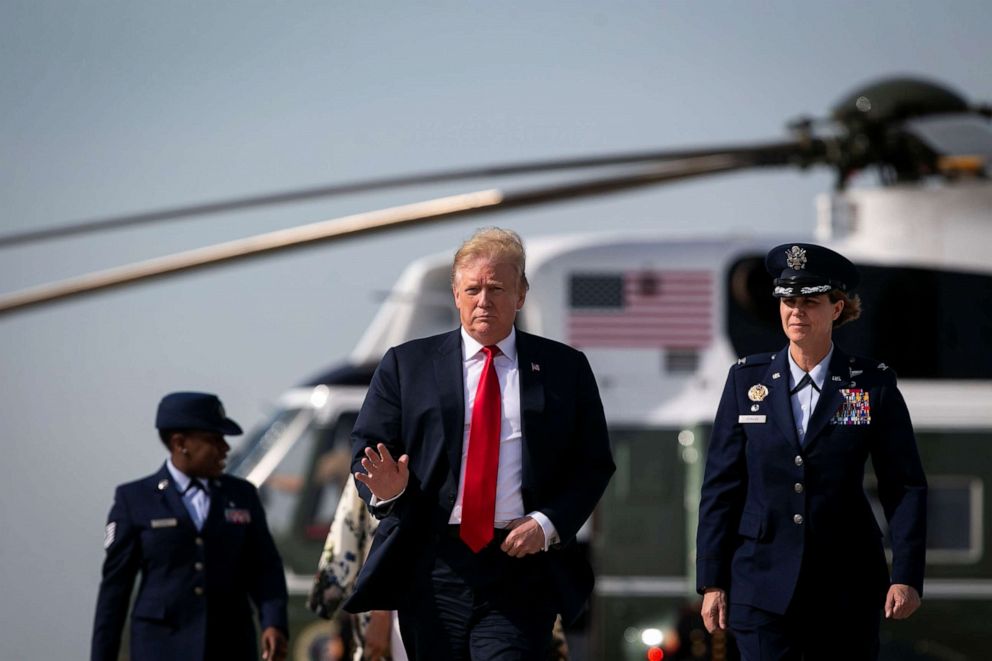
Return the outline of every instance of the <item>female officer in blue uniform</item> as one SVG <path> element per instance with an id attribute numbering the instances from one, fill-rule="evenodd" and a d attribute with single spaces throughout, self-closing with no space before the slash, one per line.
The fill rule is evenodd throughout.
<path id="1" fill-rule="evenodd" d="M 880 615 L 900 620 L 912 614 L 920 605 L 925 559 L 926 482 L 908 412 L 892 370 L 877 361 L 847 355 L 832 342 L 832 329 L 860 316 L 860 298 L 850 293 L 860 278 L 854 264 L 835 252 L 812 244 L 787 244 L 771 249 L 765 266 L 775 279 L 773 295 L 780 299 L 780 316 L 789 345 L 774 353 L 744 357 L 731 369 L 715 419 L 701 495 L 697 543 L 697 589 L 703 596 L 702 616 L 709 631 L 730 627 L 746 661 L 835 659 L 868 660 L 877 658 Z M 878 492 L 889 526 L 893 550 L 892 575 L 888 574 L 880 531 L 863 489 L 864 469 L 870 456 L 878 482 Z"/>
<path id="2" fill-rule="evenodd" d="M 96 610 L 91 653 L 92 660 L 115 661 L 136 575 L 143 575 L 131 613 L 130 660 L 258 660 L 251 603 L 260 614 L 262 658 L 275 661 L 285 658 L 287 643 L 287 591 L 283 566 L 266 524 L 265 516 L 254 485 L 223 473 L 228 446 L 223 435 L 243 433 L 237 423 L 227 417 L 217 396 L 204 393 L 185 392 L 168 394 L 159 404 L 156 425 L 171 456 L 156 474 L 118 487 L 106 528 L 106 554 Z"/>

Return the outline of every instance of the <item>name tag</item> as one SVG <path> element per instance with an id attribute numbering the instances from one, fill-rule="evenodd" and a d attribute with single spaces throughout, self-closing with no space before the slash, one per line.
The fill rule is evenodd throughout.
<path id="1" fill-rule="evenodd" d="M 150 521 L 152 529 L 159 528 L 176 527 L 178 524 L 178 520 L 175 518 L 166 518 L 164 519 L 154 519 Z"/>
<path id="2" fill-rule="evenodd" d="M 249 509 L 225 509 L 225 518 L 227 522 L 237 524 L 247 524 L 251 522 L 251 515 Z"/>
<path id="3" fill-rule="evenodd" d="M 766 423 L 766 415 L 739 415 L 738 422 L 743 424 L 754 423 Z"/>

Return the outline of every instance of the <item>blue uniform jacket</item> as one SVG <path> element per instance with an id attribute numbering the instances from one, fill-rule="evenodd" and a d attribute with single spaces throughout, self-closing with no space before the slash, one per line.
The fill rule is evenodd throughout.
<path id="1" fill-rule="evenodd" d="M 714 423 L 701 495 L 697 541 L 697 590 L 713 586 L 727 590 L 730 602 L 746 604 L 775 613 L 784 613 L 796 589 L 801 569 L 827 591 L 833 604 L 856 604 L 883 598 L 890 584 L 880 531 L 862 487 L 866 462 L 870 456 L 878 482 L 878 491 L 890 531 L 893 553 L 891 582 L 911 585 L 922 593 L 925 559 L 926 483 L 909 415 L 892 370 L 875 361 L 847 356 L 835 346 L 819 401 L 810 419 L 803 446 L 799 441 L 790 404 L 787 348 L 775 353 L 749 356 L 731 368 Z"/>
<path id="2" fill-rule="evenodd" d="M 416 560 L 428 537 L 446 528 L 456 498 L 466 415 L 460 330 L 409 342 L 388 351 L 379 365 L 353 431 L 353 471 L 359 471 L 365 447 L 384 442 L 394 457 L 409 454 L 410 481 L 405 492 L 381 521 L 352 595 L 343 607 L 353 613 L 373 609 L 396 609 L 403 605 Z M 561 543 L 545 554 L 563 617 L 568 621 L 580 614 L 593 586 L 592 570 L 573 544 L 576 533 L 595 508 L 615 468 L 611 453 L 604 413 L 593 373 L 584 354 L 566 345 L 518 331 L 517 342 L 523 446 L 522 498 L 525 512 L 542 511 L 556 527 Z M 359 492 L 368 503 L 372 494 L 359 483 Z"/>
<path id="3" fill-rule="evenodd" d="M 265 516 L 255 487 L 247 481 L 226 475 L 210 480 L 210 510 L 201 532 L 196 528 L 164 463 L 158 473 L 118 487 L 108 519 L 106 556 L 96 609 L 91 656 L 92 660 L 115 661 L 136 575 L 141 572 L 141 581 L 131 615 L 131 661 L 184 659 L 194 661 L 204 660 L 208 640 L 223 641 L 225 659 L 259 659 L 251 605 L 254 601 L 263 629 L 274 625 L 287 633 L 287 589 L 281 560 L 267 527 Z"/>

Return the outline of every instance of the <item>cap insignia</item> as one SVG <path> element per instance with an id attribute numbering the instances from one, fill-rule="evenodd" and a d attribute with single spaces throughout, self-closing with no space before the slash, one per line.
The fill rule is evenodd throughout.
<path id="1" fill-rule="evenodd" d="M 762 384 L 756 384 L 749 389 L 748 396 L 751 401 L 758 402 L 762 401 L 768 396 L 768 388 Z"/>
<path id="2" fill-rule="evenodd" d="M 786 251 L 786 260 L 789 267 L 795 270 L 801 270 L 805 267 L 807 260 L 805 250 L 795 245 Z"/>

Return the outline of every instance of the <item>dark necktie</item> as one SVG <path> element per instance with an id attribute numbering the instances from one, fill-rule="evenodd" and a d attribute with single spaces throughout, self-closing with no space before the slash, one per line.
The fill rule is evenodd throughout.
<path id="1" fill-rule="evenodd" d="M 803 377 L 796 386 L 790 392 L 790 396 L 795 394 L 803 389 L 808 385 L 818 392 L 820 392 L 820 389 L 812 379 L 809 373 L 805 373 Z"/>
<path id="2" fill-rule="evenodd" d="M 191 479 L 189 483 L 183 492 L 184 497 L 190 491 L 195 489 L 199 489 L 206 493 L 206 487 L 200 480 L 196 479 Z"/>
<path id="3" fill-rule="evenodd" d="M 208 513 L 206 487 L 199 479 L 192 479 L 183 492 L 184 499 L 189 493 L 188 509 L 191 508 L 190 514 L 197 529 L 201 530 L 206 520 Z"/>
<path id="4" fill-rule="evenodd" d="M 497 346 L 487 346 L 482 349 L 486 357 L 473 405 L 469 436 L 469 445 L 465 472 L 460 531 L 460 537 L 474 552 L 478 552 L 490 542 L 494 535 L 494 524 L 497 476 L 498 471 L 501 418 L 501 394 L 493 358 L 501 352 Z"/>

